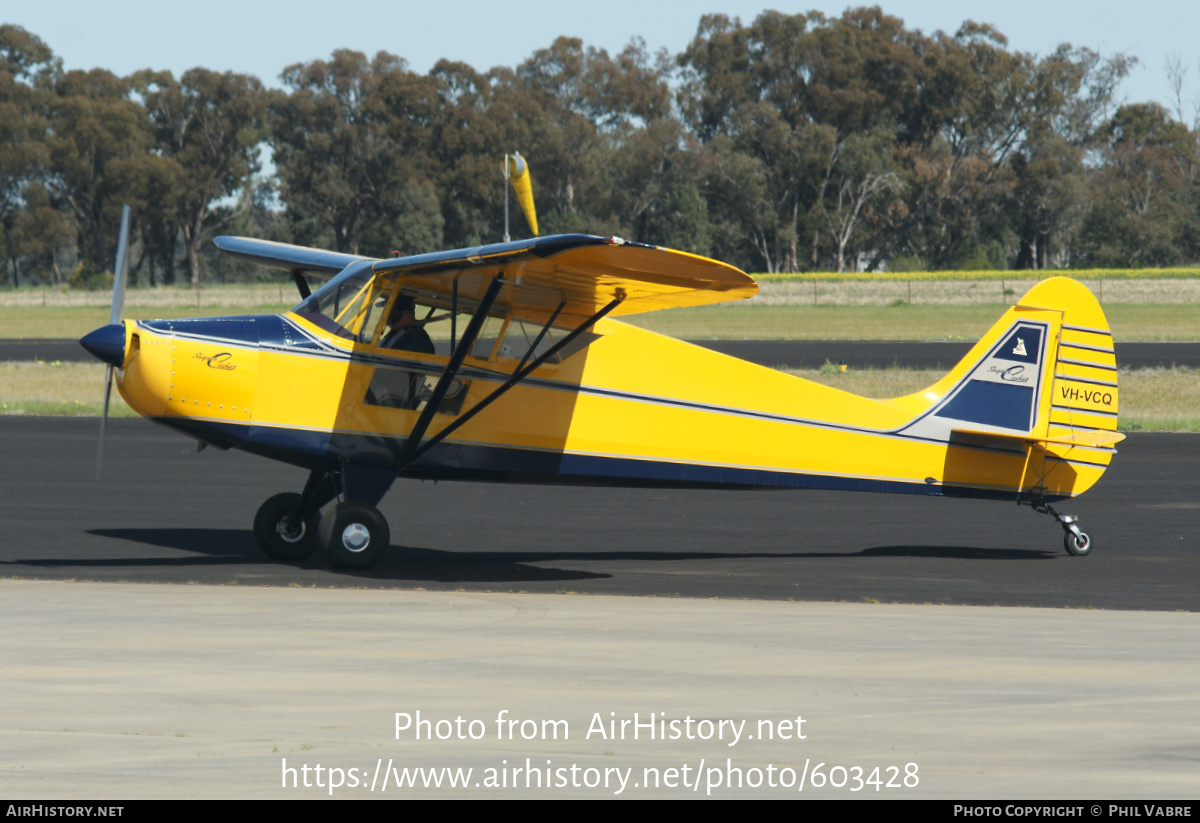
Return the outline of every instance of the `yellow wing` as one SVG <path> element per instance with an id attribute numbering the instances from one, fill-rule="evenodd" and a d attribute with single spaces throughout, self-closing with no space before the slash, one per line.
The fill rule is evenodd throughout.
<path id="1" fill-rule="evenodd" d="M 515 316 L 546 316 L 563 304 L 561 316 L 589 317 L 616 298 L 623 300 L 609 316 L 620 316 L 661 309 L 704 305 L 752 297 L 759 291 L 755 281 L 739 269 L 705 257 L 622 240 L 584 235 L 557 235 L 543 238 L 379 261 L 372 266 L 376 274 L 403 279 L 404 291 L 428 303 L 448 305 L 456 282 L 459 308 L 468 308 L 482 297 L 490 281 L 499 273 L 505 283 L 494 305 L 510 309 Z"/>

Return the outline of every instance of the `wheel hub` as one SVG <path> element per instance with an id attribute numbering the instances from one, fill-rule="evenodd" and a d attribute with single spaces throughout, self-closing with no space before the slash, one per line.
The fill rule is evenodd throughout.
<path id="1" fill-rule="evenodd" d="M 288 519 L 284 518 L 279 521 L 276 526 L 277 533 L 281 540 L 287 543 L 292 544 L 300 542 L 305 536 L 307 529 L 306 525 L 303 521 L 297 524 L 290 524 Z"/>
<path id="2" fill-rule="evenodd" d="M 370 532 L 362 523 L 352 523 L 345 528 L 342 533 L 342 543 L 347 550 L 357 553 L 366 549 L 370 543 Z"/>

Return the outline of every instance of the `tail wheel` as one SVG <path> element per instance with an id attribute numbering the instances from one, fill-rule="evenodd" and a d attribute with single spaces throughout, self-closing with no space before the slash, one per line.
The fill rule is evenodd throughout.
<path id="1" fill-rule="evenodd" d="M 373 506 L 352 501 L 339 504 L 325 514 L 320 523 L 320 539 L 323 555 L 333 568 L 352 570 L 363 570 L 375 566 L 387 551 L 390 541 L 390 530 L 384 517 Z"/>
<path id="2" fill-rule="evenodd" d="M 319 516 L 315 514 L 304 521 L 291 524 L 290 517 L 296 511 L 301 495 L 294 493 L 281 493 L 270 498 L 262 504 L 255 516 L 253 530 L 256 541 L 265 554 L 272 559 L 280 561 L 295 561 L 310 556 L 320 545 L 318 536 Z"/>
<path id="3" fill-rule="evenodd" d="M 1075 556 L 1085 556 L 1089 554 L 1092 548 L 1090 537 L 1087 533 L 1083 532 L 1076 534 L 1069 531 L 1064 535 L 1064 545 L 1068 554 Z"/>

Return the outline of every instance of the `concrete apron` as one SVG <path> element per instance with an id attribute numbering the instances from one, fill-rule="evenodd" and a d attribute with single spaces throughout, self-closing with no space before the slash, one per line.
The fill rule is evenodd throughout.
<path id="1" fill-rule="evenodd" d="M 1174 613 L 329 589 L 225 587 L 0 580 L 5 618 L 0 644 L 0 796 L 29 799 L 527 797 L 1195 798 L 1200 792 L 1200 614 Z"/>

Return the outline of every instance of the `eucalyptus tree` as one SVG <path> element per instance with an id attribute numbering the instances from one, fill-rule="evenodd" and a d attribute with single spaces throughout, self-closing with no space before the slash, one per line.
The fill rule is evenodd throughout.
<path id="1" fill-rule="evenodd" d="M 1063 45 L 1037 62 L 1031 80 L 1032 93 L 1021 145 L 1012 153 L 1008 162 L 1014 180 L 1008 199 L 1011 226 L 1019 244 L 1014 264 L 1016 268 L 1064 267 L 1070 262 L 1072 246 L 1081 225 L 1088 197 L 1086 155 L 1103 140 L 1101 131 L 1119 82 L 1128 72 L 1133 60 L 1120 54 L 1106 58 L 1091 50 Z"/>
<path id="2" fill-rule="evenodd" d="M 917 48 L 920 38 L 877 8 L 858 8 L 830 18 L 816 12 L 792 15 L 766 11 L 748 26 L 719 14 L 702 17 L 698 34 L 679 59 L 682 72 L 680 106 L 686 120 L 705 144 L 711 172 L 705 192 L 712 218 L 728 226 L 740 220 L 755 260 L 738 257 L 741 264 L 755 263 L 769 271 L 794 270 L 803 266 L 844 265 L 849 245 L 880 245 L 883 240 L 866 236 L 863 212 L 883 192 L 898 188 L 896 172 L 890 168 L 891 136 L 918 99 L 921 64 Z M 857 135 L 872 134 L 878 162 L 868 171 Z M 853 158 L 853 168 L 841 168 L 844 158 Z M 744 202 L 748 193 L 760 198 L 754 203 Z M 717 235 L 737 236 L 725 229 Z"/>
<path id="3" fill-rule="evenodd" d="M 589 97 L 588 115 L 596 122 L 607 146 L 606 167 L 600 179 L 610 183 L 607 204 L 612 218 L 631 239 L 706 254 L 711 250 L 706 203 L 700 195 L 699 143 L 675 114 L 670 80 L 675 62 L 664 52 L 651 55 L 641 40 L 636 39 L 611 59 L 605 50 L 591 51 L 586 78 Z"/>
<path id="4" fill-rule="evenodd" d="M 530 161 L 539 211 L 546 213 L 546 230 L 589 231 L 595 233 L 630 233 L 631 223 L 622 222 L 611 199 L 615 192 L 609 175 L 615 166 L 618 143 L 617 132 L 628 129 L 626 89 L 620 89 L 620 77 L 614 77 L 615 66 L 606 51 L 583 47 L 580 38 L 558 37 L 548 48 L 537 50 L 510 75 L 493 72 L 500 81 L 492 106 L 521 112 L 521 133 L 505 135 L 511 141 L 525 139 L 523 153 Z"/>
<path id="5" fill-rule="evenodd" d="M 60 284 L 66 282 L 58 261 L 57 250 L 72 239 L 73 232 L 67 216 L 54 206 L 50 192 L 39 180 L 26 185 L 22 193 L 22 207 L 17 213 L 7 233 L 7 244 L 14 258 L 14 273 L 16 257 L 27 258 L 36 269 L 51 273 L 54 282 Z"/>
<path id="6" fill-rule="evenodd" d="M 824 194 L 816 203 L 832 242 L 836 272 L 846 272 L 848 262 L 852 269 L 857 269 L 857 264 L 848 253 L 875 246 L 871 238 L 872 229 L 878 229 L 885 220 L 881 216 L 904 185 L 891 160 L 889 137 L 882 133 L 852 134 L 838 144 L 836 161 L 831 163 Z"/>
<path id="7" fill-rule="evenodd" d="M 200 286 L 202 244 L 237 212 L 223 202 L 243 194 L 259 167 L 259 146 L 265 136 L 266 99 L 260 80 L 248 75 L 197 68 L 185 72 L 177 82 L 170 72 L 141 73 L 135 81 L 153 126 L 157 146 L 175 165 L 166 173 L 175 180 L 173 209 L 183 240 L 187 271 L 192 288 Z"/>
<path id="8" fill-rule="evenodd" d="M 48 149 L 47 186 L 55 203 L 74 224 L 77 255 L 82 272 L 105 270 L 114 260 L 122 205 L 135 198 L 137 177 L 133 170 L 153 147 L 153 128 L 145 108 L 129 98 L 130 81 L 101 68 L 88 71 L 70 71 L 57 78 L 47 103 L 49 128 L 46 141 Z"/>
<path id="9" fill-rule="evenodd" d="M 1197 253 L 1197 197 L 1189 166 L 1195 162 L 1196 135 L 1180 122 L 1171 119 L 1165 109 L 1154 102 L 1121 106 L 1102 128 L 1104 163 L 1091 176 L 1092 195 L 1079 240 L 1078 255 L 1081 264 L 1105 266 L 1167 266 L 1195 260 Z"/>
<path id="10" fill-rule="evenodd" d="M 386 249 L 364 247 L 365 237 L 408 253 L 429 250 L 408 245 L 414 242 L 436 242 L 440 233 L 435 215 L 428 212 L 430 167 L 429 146 L 439 101 L 437 80 L 411 72 L 402 58 L 382 51 L 370 60 L 360 52 L 338 49 L 329 59 L 289 66 L 281 76 L 290 93 L 274 93 L 270 102 L 270 139 L 287 216 L 297 242 L 331 246 L 342 252 L 384 254 Z M 430 224 L 413 234 L 412 220 L 429 220 Z M 397 232 L 397 220 L 409 228 Z"/>
<path id="11" fill-rule="evenodd" d="M 13 233 L 26 200 L 29 185 L 40 185 L 49 156 L 45 141 L 47 124 L 45 116 L 47 88 L 60 68 L 50 49 L 37 37 L 19 26 L 0 24 L 0 238 L 5 265 L 11 263 L 13 284 L 19 283 L 16 257 L 22 253 L 22 243 Z M 50 207 L 47 201 L 43 206 L 39 188 L 39 209 Z"/>
<path id="12" fill-rule="evenodd" d="M 613 57 L 603 49 L 585 48 L 578 38 L 560 37 L 513 69 L 495 68 L 483 74 L 464 64 L 444 61 L 433 68 L 442 102 L 435 127 L 434 152 L 440 165 L 448 237 L 467 244 L 498 239 L 502 235 L 503 155 L 517 150 L 529 160 L 541 228 L 546 233 L 581 231 L 648 237 L 656 212 L 665 208 L 667 192 L 681 168 L 674 163 L 685 150 L 686 134 L 672 118 L 669 58 L 646 53 L 644 44 L 637 40 Z M 519 236 L 524 231 L 523 219 L 514 214 L 512 227 Z"/>
<path id="13" fill-rule="evenodd" d="M 1003 231 L 1004 221 L 1001 206 L 1012 182 L 1006 161 L 1021 144 L 1031 116 L 1035 62 L 1031 55 L 1008 51 L 1006 38 L 992 27 L 967 21 L 952 36 L 940 31 L 922 40 L 917 100 L 898 122 L 896 159 L 902 170 L 908 190 L 908 212 L 893 234 L 895 252 L 914 255 L 933 268 L 953 268 L 964 262 L 989 240 Z"/>

